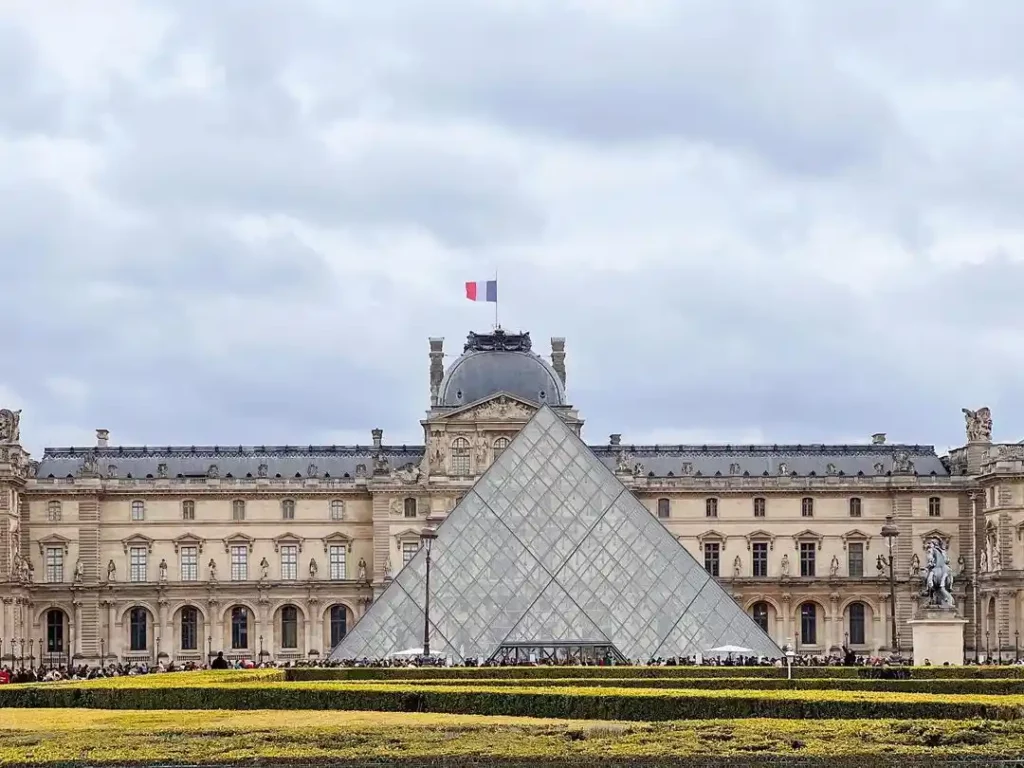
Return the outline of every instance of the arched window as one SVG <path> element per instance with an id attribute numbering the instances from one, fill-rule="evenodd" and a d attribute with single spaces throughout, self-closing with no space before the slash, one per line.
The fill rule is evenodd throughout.
<path id="1" fill-rule="evenodd" d="M 295 501 L 291 499 L 286 499 L 281 502 L 282 519 L 287 520 L 295 520 Z"/>
<path id="2" fill-rule="evenodd" d="M 801 628 L 800 643 L 804 645 L 817 645 L 817 605 L 811 601 L 800 605 L 800 624 Z"/>
<path id="3" fill-rule="evenodd" d="M 866 614 L 865 605 L 861 602 L 855 602 L 850 604 L 848 609 L 849 617 L 849 643 L 852 645 L 861 645 L 865 644 L 866 630 Z"/>
<path id="4" fill-rule="evenodd" d="M 64 635 L 65 617 L 63 611 L 56 609 L 51 609 L 46 613 L 47 641 L 46 649 L 47 653 L 56 654 L 63 653 L 65 649 L 64 644 Z"/>
<path id="5" fill-rule="evenodd" d="M 334 605 L 330 611 L 330 644 L 332 648 L 338 645 L 344 638 L 347 633 L 347 609 L 341 605 Z"/>
<path id="6" fill-rule="evenodd" d="M 667 498 L 659 498 L 657 504 L 657 516 L 661 519 L 668 519 L 670 516 L 670 500 Z"/>
<path id="7" fill-rule="evenodd" d="M 708 498 L 706 501 L 706 517 L 711 518 L 717 518 L 718 514 L 718 498 Z"/>
<path id="8" fill-rule="evenodd" d="M 52 500 L 48 502 L 47 509 L 47 518 L 49 522 L 60 522 L 62 518 L 62 511 L 61 502 L 58 500 Z"/>
<path id="9" fill-rule="evenodd" d="M 334 521 L 341 521 L 344 517 L 344 502 L 338 498 L 330 501 L 330 519 Z"/>
<path id="10" fill-rule="evenodd" d="M 139 607 L 131 608 L 129 621 L 130 633 L 130 651 L 147 651 L 148 621 L 148 614 L 145 608 Z"/>
<path id="11" fill-rule="evenodd" d="M 751 608 L 752 618 L 767 634 L 768 630 L 769 615 L 768 604 L 762 601 L 754 604 Z"/>
<path id="12" fill-rule="evenodd" d="M 452 443 L 451 466 L 451 474 L 458 476 L 467 476 L 471 474 L 470 465 L 470 443 L 466 438 L 458 437 Z"/>
<path id="13" fill-rule="evenodd" d="M 232 519 L 236 521 L 241 521 L 245 520 L 245 500 L 234 500 L 232 503 Z"/>
<path id="14" fill-rule="evenodd" d="M 411 497 L 404 498 L 404 516 L 407 518 L 415 518 L 417 515 L 417 503 L 415 498 Z"/>
<path id="15" fill-rule="evenodd" d="M 190 606 L 186 606 L 181 609 L 180 618 L 180 648 L 184 651 L 191 651 L 198 650 L 198 610 L 194 607 Z"/>
<path id="16" fill-rule="evenodd" d="M 284 649 L 294 649 L 298 648 L 298 615 L 297 608 L 293 606 L 284 606 L 281 610 L 281 647 Z"/>
<path id="17" fill-rule="evenodd" d="M 231 610 L 231 647 L 235 650 L 243 650 L 248 648 L 248 609 L 241 606 L 237 606 Z"/>
<path id="18" fill-rule="evenodd" d="M 803 497 L 801 504 L 801 515 L 804 517 L 813 517 L 814 509 L 814 499 L 809 497 Z"/>
<path id="19" fill-rule="evenodd" d="M 493 451 L 495 460 L 499 457 L 502 452 L 507 448 L 510 442 L 508 438 L 504 437 L 498 437 L 493 444 Z"/>
<path id="20" fill-rule="evenodd" d="M 849 516 L 858 518 L 862 516 L 862 499 L 854 497 L 849 499 Z"/>
<path id="21" fill-rule="evenodd" d="M 145 518 L 145 502 L 141 500 L 135 500 L 131 502 L 131 521 L 143 521 Z"/>

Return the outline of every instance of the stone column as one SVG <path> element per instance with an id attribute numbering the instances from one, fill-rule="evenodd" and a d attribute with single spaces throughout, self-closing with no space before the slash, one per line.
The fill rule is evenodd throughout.
<path id="1" fill-rule="evenodd" d="M 15 637 L 15 628 L 13 619 L 12 608 L 13 598 L 9 597 L 3 597 L 3 632 L 0 636 L 8 640 Z M 0 656 L 2 656 L 4 649 L 0 649 Z"/>
<path id="2" fill-rule="evenodd" d="M 787 593 L 782 594 L 782 628 L 782 636 L 780 639 L 780 645 L 789 643 L 795 646 L 796 639 L 792 629 L 792 605 L 791 596 Z"/>
<path id="3" fill-rule="evenodd" d="M 167 650 L 169 643 L 173 651 L 172 638 L 169 637 L 166 631 L 166 617 L 168 601 L 164 597 L 160 597 L 157 602 L 157 619 L 155 629 L 154 661 L 159 663 L 161 651 L 167 652 L 169 657 L 172 655 Z"/>
<path id="4" fill-rule="evenodd" d="M 81 636 L 80 628 L 81 626 L 82 601 L 76 597 L 72 602 L 72 615 L 70 618 L 70 632 L 69 647 L 71 648 L 72 658 L 82 653 L 82 649 L 80 640 Z"/>
<path id="5" fill-rule="evenodd" d="M 107 654 L 114 657 L 115 659 L 120 657 L 122 641 L 121 643 L 118 632 L 119 623 L 116 616 L 117 610 L 116 601 L 112 600 L 105 601 L 107 609 Z"/>
<path id="6" fill-rule="evenodd" d="M 206 644 L 204 650 L 205 654 L 209 654 L 211 650 L 214 655 L 219 651 L 224 650 L 224 633 L 219 605 L 219 601 L 212 597 L 207 599 L 207 620 L 206 625 L 207 633 L 207 637 L 200 640 Z"/>

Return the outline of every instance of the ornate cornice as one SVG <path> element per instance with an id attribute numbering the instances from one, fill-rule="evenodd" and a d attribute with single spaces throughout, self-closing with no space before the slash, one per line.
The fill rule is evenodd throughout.
<path id="1" fill-rule="evenodd" d="M 342 532 L 338 531 L 339 532 L 334 532 L 324 537 L 323 542 L 324 552 L 327 553 L 331 544 L 344 544 L 347 548 L 347 552 L 351 553 L 352 545 L 352 538 Z"/>
<path id="2" fill-rule="evenodd" d="M 45 549 L 49 547 L 62 547 L 65 555 L 69 554 L 70 540 L 57 534 L 53 534 L 40 538 L 38 541 L 39 550 L 41 555 L 45 554 Z"/>
<path id="3" fill-rule="evenodd" d="M 814 540 L 817 544 L 817 548 L 819 551 L 822 549 L 824 536 L 817 532 L 810 529 L 806 529 L 804 530 L 792 535 L 792 539 L 795 545 L 797 545 L 801 542 L 810 541 Z"/>
<path id="4" fill-rule="evenodd" d="M 280 545 L 289 545 L 293 544 L 298 546 L 298 553 L 302 551 L 304 539 L 301 537 L 289 532 L 286 532 L 272 538 L 275 553 L 279 552 Z"/>
<path id="5" fill-rule="evenodd" d="M 154 539 L 141 534 L 134 534 L 122 540 L 123 549 L 126 555 L 130 548 L 144 546 L 147 548 L 147 553 L 152 553 L 154 543 Z"/>
<path id="6" fill-rule="evenodd" d="M 774 551 L 775 534 L 763 529 L 758 529 L 745 535 L 747 543 L 747 549 L 750 550 L 753 542 L 760 541 L 767 541 L 769 545 L 769 550 Z"/>
<path id="7" fill-rule="evenodd" d="M 189 532 L 187 532 L 178 536 L 173 539 L 174 551 L 177 555 L 181 546 L 196 546 L 198 554 L 202 554 L 205 542 L 204 539 Z"/>
<path id="8" fill-rule="evenodd" d="M 244 545 L 248 547 L 249 554 L 253 551 L 255 539 L 243 533 L 238 532 L 223 539 L 226 554 L 230 552 L 231 546 L 239 546 Z"/>
<path id="9" fill-rule="evenodd" d="M 865 545 L 865 551 L 869 550 L 872 536 L 857 529 L 850 531 L 848 531 L 841 535 L 841 538 L 843 542 L 843 549 L 846 550 L 847 546 L 850 541 L 862 541 Z"/>

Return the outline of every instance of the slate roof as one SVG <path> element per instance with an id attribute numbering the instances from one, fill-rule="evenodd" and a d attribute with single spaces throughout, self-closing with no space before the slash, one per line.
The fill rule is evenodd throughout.
<path id="1" fill-rule="evenodd" d="M 556 406 L 566 404 L 566 393 L 560 379 L 548 362 L 533 352 L 529 333 L 510 334 L 497 330 L 490 334 L 470 333 L 462 355 L 448 368 L 440 386 L 439 399 L 442 406 L 457 407 L 482 400 L 499 392 L 507 392 L 532 403 Z"/>
<path id="2" fill-rule="evenodd" d="M 627 446 L 588 446 L 606 466 L 614 470 L 623 451 L 631 468 L 637 461 L 643 465 L 642 474 L 660 477 L 694 475 L 709 476 L 780 475 L 780 464 L 785 464 L 787 474 L 824 476 L 830 474 L 857 475 L 877 475 L 875 464 L 882 463 L 884 473 L 891 471 L 895 454 L 905 451 L 919 475 L 949 476 L 949 472 L 932 446 L 887 444 L 879 445 Z M 267 477 L 306 477 L 311 464 L 315 465 L 319 477 L 355 477 L 360 463 L 372 474 L 374 450 L 373 446 L 223 446 L 115 447 L 102 448 L 46 448 L 35 475 L 40 478 L 76 475 L 87 455 L 95 456 L 99 474 L 106 476 L 111 465 L 116 467 L 113 478 L 157 476 L 159 464 L 166 464 L 167 477 L 205 477 L 211 465 L 216 464 L 221 477 L 257 477 L 260 464 L 267 464 Z M 394 469 L 423 460 L 423 445 L 383 446 L 382 451 Z"/>

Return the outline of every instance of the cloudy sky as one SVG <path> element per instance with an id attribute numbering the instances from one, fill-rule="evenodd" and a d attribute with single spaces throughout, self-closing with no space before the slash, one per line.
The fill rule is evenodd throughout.
<path id="1" fill-rule="evenodd" d="M 503 326 L 528 331 L 546 355 L 550 336 L 567 336 L 568 389 L 594 443 L 620 431 L 627 442 L 861 441 L 882 430 L 893 440 L 949 446 L 963 441 L 962 407 L 992 406 L 997 440 L 1024 438 L 1024 208 L 1024 6 L 1016 0 L 632 0 L 279 0 L 0 0 L 0 257 L 3 317 L 0 404 L 23 409 L 23 439 L 37 457 L 45 445 L 91 444 L 97 426 L 123 444 L 366 443 L 371 427 L 384 427 L 386 442 L 417 442 L 428 397 L 428 336 L 442 336 L 455 356 L 469 329 L 489 330 L 493 307 L 464 300 L 462 282 L 499 275 Z"/>

